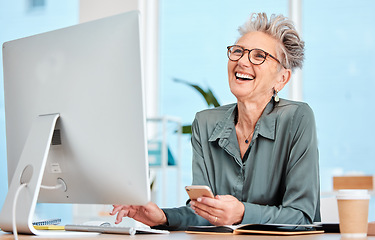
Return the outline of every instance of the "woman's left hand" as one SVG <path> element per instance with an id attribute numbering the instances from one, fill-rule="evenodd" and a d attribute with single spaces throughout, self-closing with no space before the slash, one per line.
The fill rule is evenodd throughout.
<path id="1" fill-rule="evenodd" d="M 236 198 L 230 195 L 218 195 L 214 197 L 216 198 L 201 197 L 196 200 L 192 200 L 190 203 L 191 207 L 195 212 L 195 213 L 208 220 L 211 224 L 216 225 L 229 225 L 238 224 L 242 221 L 244 213 L 245 208 L 243 204 Z"/>

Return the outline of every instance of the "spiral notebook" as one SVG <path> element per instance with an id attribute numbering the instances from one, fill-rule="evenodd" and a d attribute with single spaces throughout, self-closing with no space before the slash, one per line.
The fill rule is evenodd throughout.
<path id="1" fill-rule="evenodd" d="M 35 221 L 32 223 L 34 226 L 40 226 L 53 225 L 57 225 L 61 223 L 61 219 L 60 218 L 57 218 L 53 219 L 49 219 L 45 220 Z"/>

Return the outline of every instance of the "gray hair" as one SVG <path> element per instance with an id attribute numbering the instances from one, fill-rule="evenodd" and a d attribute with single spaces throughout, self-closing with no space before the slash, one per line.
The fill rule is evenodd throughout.
<path id="1" fill-rule="evenodd" d="M 280 42 L 278 51 L 278 55 L 282 55 L 280 61 L 283 66 L 289 69 L 302 68 L 304 57 L 304 47 L 305 43 L 300 38 L 294 26 L 293 22 L 282 15 L 278 15 L 272 14 L 269 20 L 268 19 L 266 13 L 252 13 L 250 19 L 242 26 L 238 30 L 242 37 L 249 32 L 257 32 L 255 31 L 263 32 L 269 35 L 275 39 Z"/>

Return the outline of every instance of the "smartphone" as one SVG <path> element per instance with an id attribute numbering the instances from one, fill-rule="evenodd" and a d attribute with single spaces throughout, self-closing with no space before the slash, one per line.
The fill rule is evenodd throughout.
<path id="1" fill-rule="evenodd" d="M 211 190 L 208 186 L 200 185 L 194 185 L 190 186 L 186 186 L 185 189 L 191 200 L 195 200 L 199 197 L 207 197 L 214 198 L 214 195 Z"/>

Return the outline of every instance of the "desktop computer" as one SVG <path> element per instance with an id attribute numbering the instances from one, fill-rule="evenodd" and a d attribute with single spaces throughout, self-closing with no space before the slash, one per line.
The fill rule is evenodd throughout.
<path id="1" fill-rule="evenodd" d="M 20 232 L 41 235 L 50 233 L 34 229 L 32 223 L 32 218 L 37 202 L 50 203 L 113 204 L 144 205 L 150 200 L 150 192 L 149 188 L 144 96 L 141 60 L 141 53 L 139 23 L 139 12 L 133 11 L 49 32 L 7 42 L 3 44 L 4 89 L 5 103 L 7 155 L 9 186 L 8 193 L 0 214 L 0 228 L 4 231 L 13 231 L 13 221 Z"/>

